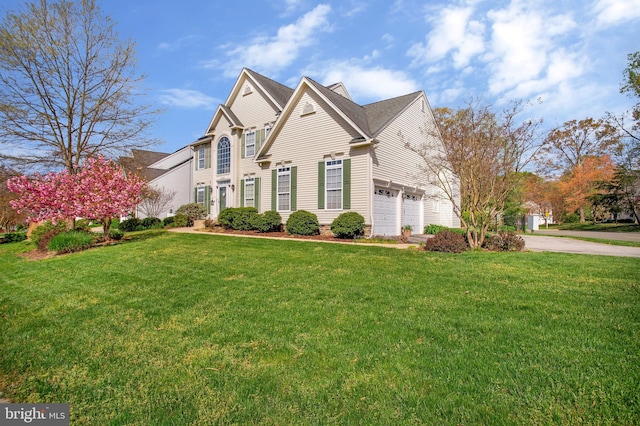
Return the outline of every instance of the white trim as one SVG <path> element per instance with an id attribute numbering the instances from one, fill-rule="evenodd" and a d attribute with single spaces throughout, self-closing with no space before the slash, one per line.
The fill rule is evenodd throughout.
<path id="1" fill-rule="evenodd" d="M 343 210 L 344 179 L 344 166 L 342 157 L 337 159 L 325 160 L 325 188 L 324 192 L 325 196 L 325 210 L 332 211 L 336 211 Z M 329 170 L 340 170 L 339 180 L 340 178 L 339 188 L 329 188 Z M 331 208 L 329 205 L 329 192 L 339 192 L 339 207 L 335 207 Z"/>

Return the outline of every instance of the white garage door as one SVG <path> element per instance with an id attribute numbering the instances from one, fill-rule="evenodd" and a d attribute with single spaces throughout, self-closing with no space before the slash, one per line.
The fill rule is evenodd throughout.
<path id="1" fill-rule="evenodd" d="M 374 194 L 374 198 L 373 217 L 374 221 L 372 235 L 390 236 L 400 235 L 400 226 L 398 222 L 398 215 L 397 192 L 389 189 L 376 188 Z"/>
<path id="2" fill-rule="evenodd" d="M 405 193 L 403 196 L 403 217 L 402 226 L 411 225 L 413 234 L 422 234 L 421 223 L 422 210 L 421 207 L 421 197 L 415 194 Z"/>

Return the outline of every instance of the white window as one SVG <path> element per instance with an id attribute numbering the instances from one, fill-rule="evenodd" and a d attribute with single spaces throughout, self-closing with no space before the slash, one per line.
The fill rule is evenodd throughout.
<path id="1" fill-rule="evenodd" d="M 255 153 L 256 135 L 256 131 L 252 131 L 245 134 L 245 157 L 253 157 Z"/>
<path id="2" fill-rule="evenodd" d="M 267 126 L 266 128 L 265 126 L 265 139 L 267 138 L 272 128 L 271 126 Z"/>
<path id="3" fill-rule="evenodd" d="M 205 167 L 206 162 L 205 159 L 205 149 L 204 147 L 200 147 L 197 151 L 198 165 L 198 169 L 204 169 Z"/>
<path id="4" fill-rule="evenodd" d="M 326 201 L 326 209 L 331 210 L 342 210 L 343 190 L 343 174 L 342 159 L 339 160 L 330 160 L 325 163 L 326 177 L 325 185 Z"/>
<path id="5" fill-rule="evenodd" d="M 204 206 L 205 200 L 205 187 L 203 186 L 198 186 L 196 192 L 196 203 L 200 204 Z"/>
<path id="6" fill-rule="evenodd" d="M 291 207 L 290 203 L 291 197 L 291 167 L 283 167 L 278 169 L 277 174 L 277 211 L 290 211 Z"/>
<path id="7" fill-rule="evenodd" d="M 246 178 L 244 184 L 244 207 L 255 207 L 255 182 L 253 178 Z"/>
<path id="8" fill-rule="evenodd" d="M 231 157 L 230 140 L 226 137 L 222 137 L 218 143 L 217 152 L 217 174 L 225 174 L 230 173 Z"/>

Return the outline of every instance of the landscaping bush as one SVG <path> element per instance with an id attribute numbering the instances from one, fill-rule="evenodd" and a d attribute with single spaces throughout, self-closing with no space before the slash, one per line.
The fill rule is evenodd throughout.
<path id="1" fill-rule="evenodd" d="M 425 228 L 424 233 L 426 234 L 433 235 L 437 234 L 443 230 L 448 228 L 446 226 L 434 224 L 431 224 L 426 227 Z"/>
<path id="2" fill-rule="evenodd" d="M 182 215 L 186 216 L 187 220 L 187 226 L 193 226 L 194 221 L 204 219 L 206 215 L 206 211 L 204 207 L 200 204 L 196 203 L 190 203 L 181 206 L 176 210 L 176 215 Z"/>
<path id="3" fill-rule="evenodd" d="M 204 222 L 204 224 L 205 228 L 209 229 L 213 229 L 215 226 L 217 222 L 215 220 L 211 219 L 206 219 Z"/>
<path id="4" fill-rule="evenodd" d="M 272 232 L 276 232 L 280 231 L 282 224 L 282 219 L 279 213 L 270 210 L 262 214 L 256 214 L 251 217 L 250 222 L 251 229 L 263 233 Z"/>
<path id="5" fill-rule="evenodd" d="M 167 218 L 163 219 L 163 225 L 166 226 L 173 226 L 174 224 L 174 216 L 169 216 L 171 217 L 165 217 Z"/>
<path id="6" fill-rule="evenodd" d="M 58 233 L 63 232 L 67 230 L 67 223 L 64 221 L 59 221 L 54 225 L 51 221 L 47 220 L 41 225 L 35 228 L 32 232 L 30 238 L 37 246 L 43 250 L 47 249 L 49 241 Z M 47 240 L 42 243 L 42 248 L 40 245 L 40 241 L 44 238 Z"/>
<path id="7" fill-rule="evenodd" d="M 463 236 L 449 229 L 444 229 L 431 238 L 426 241 L 423 247 L 424 250 L 451 253 L 460 253 L 468 249 L 468 244 Z"/>
<path id="8" fill-rule="evenodd" d="M 162 222 L 159 218 L 153 217 L 148 217 L 143 219 L 141 225 L 146 229 L 148 229 L 157 228 Z"/>
<path id="9" fill-rule="evenodd" d="M 286 223 L 286 230 L 288 234 L 299 235 L 319 235 L 319 222 L 317 216 L 309 211 L 300 210 L 291 214 Z"/>
<path id="10" fill-rule="evenodd" d="M 142 222 L 140 219 L 136 218 L 131 218 L 123 221 L 119 223 L 118 228 L 120 230 L 124 232 L 132 232 L 137 230 L 137 228 L 142 226 Z"/>
<path id="11" fill-rule="evenodd" d="M 27 237 L 25 232 L 9 232 L 4 234 L 3 238 L 0 239 L 0 243 L 6 243 L 17 242 L 26 240 Z"/>
<path id="12" fill-rule="evenodd" d="M 124 234 L 121 230 L 117 229 L 111 229 L 109 233 L 110 238 L 117 241 L 122 239 L 124 235 Z"/>
<path id="13" fill-rule="evenodd" d="M 365 225 L 363 216 L 356 212 L 346 212 L 341 214 L 336 218 L 333 221 L 331 225 L 331 230 L 336 238 L 340 238 L 351 239 L 363 235 Z"/>
<path id="14" fill-rule="evenodd" d="M 514 232 L 502 232 L 486 237 L 483 247 L 491 251 L 498 251 L 502 252 L 509 251 L 523 251 L 525 244 L 524 239 Z"/>
<path id="15" fill-rule="evenodd" d="M 193 226 L 193 222 L 192 221 L 190 225 L 189 223 L 189 219 L 185 215 L 181 214 L 176 214 L 174 217 L 174 221 L 173 223 L 175 227 L 182 227 Z"/>
<path id="16" fill-rule="evenodd" d="M 257 223 L 262 221 L 256 218 L 258 215 L 258 211 L 253 207 L 242 207 L 240 208 L 228 208 L 222 211 L 218 217 L 218 221 L 225 229 L 242 230 L 253 230 L 252 223 Z"/>
<path id="17" fill-rule="evenodd" d="M 92 246 L 94 241 L 94 235 L 88 232 L 79 230 L 68 231 L 59 233 L 51 239 L 48 245 L 48 249 L 61 253 L 67 253 L 84 250 Z"/>
<path id="18" fill-rule="evenodd" d="M 235 212 L 232 223 L 232 229 L 246 231 L 251 229 L 251 218 L 258 215 L 258 211 L 253 207 L 244 207 L 242 208 L 234 208 Z"/>
<path id="19" fill-rule="evenodd" d="M 80 219 L 76 221 L 73 229 L 76 230 L 89 232 L 92 222 L 88 220 L 84 219 Z"/>

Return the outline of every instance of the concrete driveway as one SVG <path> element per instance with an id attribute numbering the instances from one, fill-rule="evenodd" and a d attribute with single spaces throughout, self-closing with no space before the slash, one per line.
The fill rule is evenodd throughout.
<path id="1" fill-rule="evenodd" d="M 640 247 L 631 247 L 617 246 L 577 240 L 572 238 L 560 238 L 560 236 L 574 236 L 625 241 L 640 241 L 640 234 L 632 233 L 615 233 L 599 232 L 577 231 L 550 231 L 544 232 L 540 231 L 533 234 L 522 235 L 525 241 L 525 250 L 537 251 L 561 252 L 570 253 L 600 255 L 630 257 L 640 257 Z M 549 235 L 558 235 L 556 237 Z"/>

